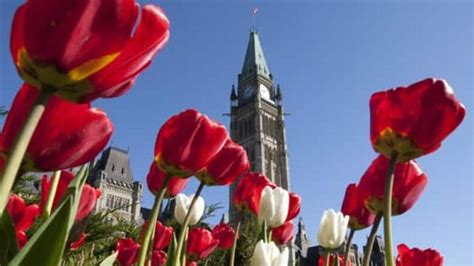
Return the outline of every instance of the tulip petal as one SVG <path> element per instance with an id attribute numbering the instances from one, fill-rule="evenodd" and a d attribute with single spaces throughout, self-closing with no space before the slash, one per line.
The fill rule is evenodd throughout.
<path id="1" fill-rule="evenodd" d="M 95 58 L 120 51 L 129 39 L 137 16 L 137 8 L 134 0 L 111 0 L 97 1 L 93 0 L 77 1 L 50 0 L 46 1 L 38 0 L 30 0 L 25 25 L 28 30 L 25 34 L 25 42 L 27 50 L 34 58 L 43 62 L 52 63 L 56 65 L 65 72 Z"/>
<path id="2" fill-rule="evenodd" d="M 109 91 L 110 88 L 123 83 L 133 78 L 146 67 L 148 66 L 153 57 L 166 43 L 169 37 L 169 22 L 161 9 L 152 5 L 145 5 L 142 11 L 140 22 L 134 35 L 124 48 L 119 57 L 101 71 L 91 76 L 90 78 L 101 97 L 115 97 L 124 90 L 115 90 Z"/>
<path id="3" fill-rule="evenodd" d="M 275 201 L 273 195 L 273 189 L 267 186 L 263 190 L 261 196 L 259 208 L 258 219 L 260 224 L 261 224 L 265 221 L 267 224 L 267 226 L 271 226 L 270 224 L 271 220 L 270 220 L 275 214 Z"/>
<path id="4" fill-rule="evenodd" d="M 189 225 L 194 225 L 199 222 L 199 221 L 204 213 L 205 207 L 205 202 L 203 198 L 199 196 L 198 196 L 191 212 L 191 216 L 190 220 Z M 190 199 L 190 203 L 191 205 L 191 201 L 195 196 L 196 195 L 191 195 L 189 199 Z M 189 205 L 188 208 L 190 207 Z"/>
<path id="5" fill-rule="evenodd" d="M 175 205 L 174 216 L 177 222 L 182 225 L 184 222 L 185 217 L 187 212 L 188 200 L 187 196 L 181 193 L 175 197 Z"/>
<path id="6" fill-rule="evenodd" d="M 13 21 L 10 42 L 10 48 L 11 54 L 15 64 L 18 64 L 19 50 L 24 46 L 25 22 L 25 16 L 28 6 L 28 2 L 18 8 L 15 13 Z"/>

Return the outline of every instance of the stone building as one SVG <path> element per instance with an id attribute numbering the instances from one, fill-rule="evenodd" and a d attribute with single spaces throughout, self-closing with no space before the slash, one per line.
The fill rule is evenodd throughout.
<path id="1" fill-rule="evenodd" d="M 95 211 L 100 211 L 113 209 L 117 209 L 111 217 L 119 217 L 136 224 L 141 224 L 143 219 L 141 213 L 141 203 L 143 192 L 143 187 L 141 183 L 133 180 L 132 171 L 129 160 L 129 151 L 111 146 L 102 152 L 100 159 L 90 164 L 89 176 L 87 182 L 97 188 L 101 189 L 102 195 L 97 202 L 95 207 Z"/>
<path id="2" fill-rule="evenodd" d="M 251 171 L 262 173 L 279 186 L 290 191 L 290 183 L 288 159 L 283 105 L 282 107 L 282 90 L 279 85 L 275 84 L 273 76 L 267 64 L 256 29 L 250 31 L 250 35 L 243 66 L 241 72 L 238 76 L 238 86 L 232 86 L 230 97 L 231 104 L 230 113 L 230 130 L 231 138 L 245 148 L 251 165 Z M 237 182 L 230 185 L 230 202 L 229 206 L 231 223 L 234 223 L 242 217 L 233 206 L 232 199 Z M 294 264 L 293 252 L 290 252 L 290 265 Z"/>

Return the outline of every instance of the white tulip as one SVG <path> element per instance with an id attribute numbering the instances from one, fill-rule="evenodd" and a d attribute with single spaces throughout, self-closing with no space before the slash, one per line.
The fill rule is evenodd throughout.
<path id="1" fill-rule="evenodd" d="M 176 220 L 179 224 L 183 225 L 186 215 L 189 210 L 190 205 L 194 197 L 194 194 L 189 196 L 189 197 L 181 193 L 176 196 L 175 201 L 174 215 Z M 205 202 L 203 198 L 199 196 L 196 201 L 190 214 L 189 225 L 193 225 L 197 223 L 201 218 L 204 212 L 205 206 Z"/>
<path id="2" fill-rule="evenodd" d="M 318 235 L 318 240 L 319 244 L 325 248 L 330 249 L 335 249 L 341 246 L 345 239 L 348 224 L 349 220 L 349 216 L 344 216 L 341 211 L 336 213 L 332 208 L 323 212 L 323 215 L 320 224 Z"/>
<path id="3" fill-rule="evenodd" d="M 267 185 L 263 190 L 260 201 L 259 208 L 258 218 L 260 223 L 266 222 L 266 225 L 271 228 L 278 227 L 284 223 L 288 214 L 289 204 L 289 192 L 279 187 L 273 189 Z"/>
<path id="4" fill-rule="evenodd" d="M 286 246 L 281 253 L 277 246 L 276 246 L 274 242 L 266 243 L 261 239 L 257 244 L 251 259 L 251 266 L 287 266 L 289 258 L 289 251 Z"/>

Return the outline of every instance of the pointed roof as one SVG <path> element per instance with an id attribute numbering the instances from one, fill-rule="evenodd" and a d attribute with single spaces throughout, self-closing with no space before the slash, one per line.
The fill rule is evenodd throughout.
<path id="1" fill-rule="evenodd" d="M 271 73 L 267 65 L 257 32 L 254 30 L 250 30 L 250 36 L 248 45 L 241 74 L 242 74 L 242 77 L 246 77 L 252 74 L 256 74 L 264 77 L 271 80 Z"/>
<path id="2" fill-rule="evenodd" d="M 108 178 L 123 180 L 130 182 L 134 180 L 133 179 L 130 166 L 129 157 L 128 151 L 115 147 L 111 146 L 104 151 L 103 150 L 101 157 L 96 166 L 97 171 L 101 170 L 105 172 Z"/>

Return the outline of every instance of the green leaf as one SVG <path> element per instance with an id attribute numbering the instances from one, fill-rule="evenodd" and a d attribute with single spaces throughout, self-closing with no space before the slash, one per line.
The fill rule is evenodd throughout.
<path id="1" fill-rule="evenodd" d="M 71 182 L 63 198 L 58 207 L 50 217 L 44 221 L 35 234 L 31 238 L 24 247 L 14 258 L 9 265 L 59 265 L 64 251 L 70 230 L 74 222 L 75 215 L 79 202 L 83 186 L 87 176 L 87 170 L 84 165 L 79 172 Z"/>
<path id="2" fill-rule="evenodd" d="M 10 265 L 37 265 L 38 263 L 42 265 L 58 265 L 62 256 L 68 234 L 68 223 L 73 201 L 73 197 L 68 195 L 66 200 L 62 202 L 53 215 L 50 216 L 27 243 L 24 247 L 11 262 Z"/>
<path id="3" fill-rule="evenodd" d="M 2 239 L 0 242 L 0 265 L 5 265 L 18 253 L 18 249 L 16 241 L 16 233 L 13 224 L 9 215 L 5 210 L 0 220 L 0 239 Z"/>
<path id="4" fill-rule="evenodd" d="M 99 266 L 113 266 L 114 263 L 118 254 L 118 252 L 115 252 L 109 256 L 103 261 L 101 262 Z"/>

